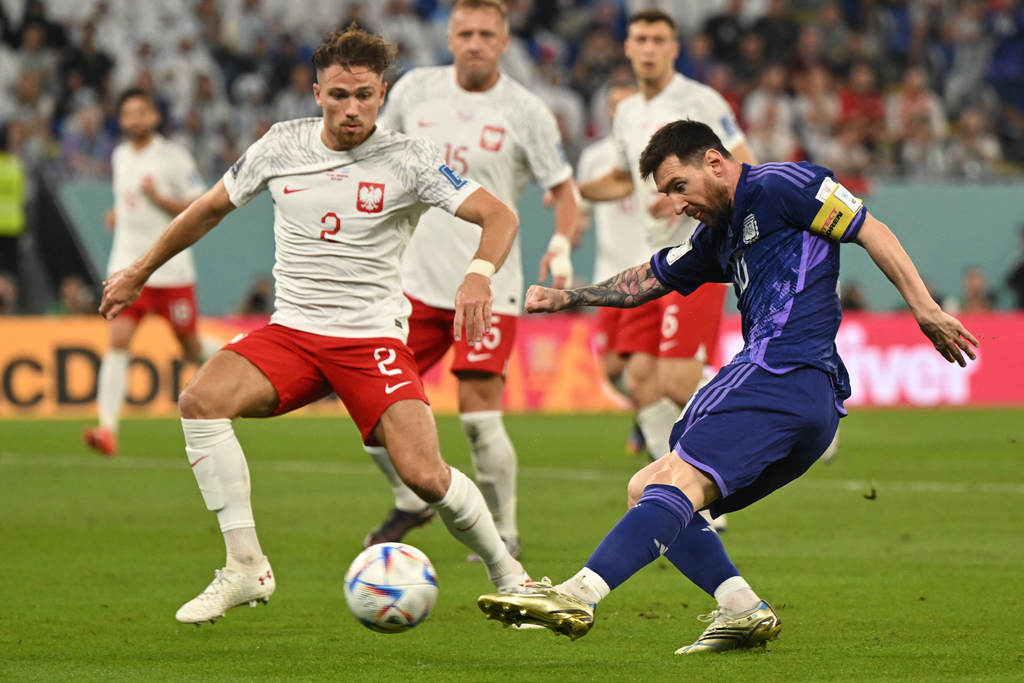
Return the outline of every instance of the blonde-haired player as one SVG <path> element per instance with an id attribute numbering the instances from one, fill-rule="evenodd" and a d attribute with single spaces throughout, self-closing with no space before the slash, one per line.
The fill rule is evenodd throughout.
<path id="1" fill-rule="evenodd" d="M 541 265 L 540 280 L 552 272 L 554 287 L 571 284 L 570 240 L 575 227 L 579 199 L 553 114 L 537 96 L 499 70 L 499 59 L 509 43 L 509 33 L 505 5 L 497 0 L 458 0 L 453 4 L 447 41 L 454 58 L 454 65 L 413 69 L 395 84 L 381 119 L 382 126 L 429 138 L 444 150 L 447 165 L 477 182 L 513 207 L 531 177 L 553 196 L 555 231 Z M 409 342 L 422 372 L 437 363 L 450 347 L 455 350 L 451 371 L 458 377 L 458 398 L 462 427 L 469 441 L 479 484 L 501 534 L 513 555 L 519 555 L 520 541 L 516 518 L 516 453 L 502 421 L 502 398 L 505 371 L 513 347 L 524 282 L 518 239 L 503 269 L 493 277 L 494 300 L 491 331 L 474 345 L 451 338 L 452 300 L 466 265 L 471 261 L 478 236 L 478 227 L 436 209 L 423 215 L 405 256 L 402 271 L 404 290 L 412 302 Z M 391 483 L 396 502 L 383 523 L 366 537 L 366 544 L 400 540 L 408 530 L 429 520 L 434 511 L 407 488 L 391 469 L 387 451 L 376 446 L 367 448 Z"/>

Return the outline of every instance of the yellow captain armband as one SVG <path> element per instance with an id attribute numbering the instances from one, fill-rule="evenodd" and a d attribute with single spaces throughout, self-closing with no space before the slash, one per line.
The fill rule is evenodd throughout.
<path id="1" fill-rule="evenodd" d="M 822 205 L 808 229 L 836 242 L 840 241 L 856 215 L 863 209 L 863 202 L 832 178 L 825 178 L 816 194 L 816 198 Z"/>

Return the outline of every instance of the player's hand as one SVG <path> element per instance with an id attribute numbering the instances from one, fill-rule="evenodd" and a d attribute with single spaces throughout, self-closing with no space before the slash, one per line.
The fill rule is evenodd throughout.
<path id="1" fill-rule="evenodd" d="M 112 320 L 123 310 L 129 306 L 138 298 L 145 283 L 146 278 L 130 267 L 114 273 L 104 281 L 103 295 L 98 312 L 108 320 Z"/>
<path id="2" fill-rule="evenodd" d="M 549 270 L 552 277 L 552 287 L 559 289 L 563 289 L 571 285 L 573 276 L 573 267 L 570 254 L 572 246 L 568 238 L 563 235 L 556 233 L 552 238 L 547 250 L 541 260 L 539 268 L 538 282 L 542 283 L 546 280 Z"/>
<path id="3" fill-rule="evenodd" d="M 551 312 L 560 311 L 568 306 L 569 298 L 565 291 L 560 289 L 550 288 L 538 285 L 533 285 L 528 290 L 525 303 L 525 309 L 527 313 Z"/>
<path id="4" fill-rule="evenodd" d="M 116 215 L 114 209 L 110 208 L 105 212 L 104 217 L 104 221 L 105 225 L 109 231 L 113 232 L 115 228 Z"/>
<path id="5" fill-rule="evenodd" d="M 556 202 L 555 195 L 553 191 L 549 189 L 544 194 L 542 198 L 542 202 L 544 206 L 549 209 L 553 207 Z"/>
<path id="6" fill-rule="evenodd" d="M 457 292 L 455 302 L 456 306 L 454 319 L 453 332 L 455 341 L 460 341 L 463 337 L 462 332 L 465 328 L 465 339 L 468 344 L 474 344 L 480 341 L 485 333 L 489 332 L 491 328 L 491 300 L 490 279 L 478 273 L 467 273 Z"/>
<path id="7" fill-rule="evenodd" d="M 674 208 L 671 200 L 668 196 L 661 194 L 647 208 L 649 214 L 656 219 L 673 219 L 678 216 Z"/>
<path id="8" fill-rule="evenodd" d="M 922 331 L 932 342 L 938 352 L 949 362 L 955 362 L 964 368 L 967 363 L 965 355 L 972 360 L 976 359 L 977 355 L 971 345 L 977 347 L 979 342 L 957 319 L 936 307 L 933 311 L 917 316 L 917 321 Z"/>
<path id="9" fill-rule="evenodd" d="M 148 198 L 155 201 L 156 193 L 155 183 L 152 177 L 148 175 L 143 177 L 140 183 L 140 191 Z"/>

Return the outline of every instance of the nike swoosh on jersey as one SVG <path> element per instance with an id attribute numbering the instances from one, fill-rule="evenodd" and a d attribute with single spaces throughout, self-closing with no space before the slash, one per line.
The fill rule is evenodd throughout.
<path id="1" fill-rule="evenodd" d="M 490 353 L 483 353 L 467 352 L 466 358 L 468 362 L 480 362 L 487 359 L 491 358 L 492 354 Z"/>
<path id="2" fill-rule="evenodd" d="M 429 127 L 438 125 L 438 122 L 430 121 L 424 121 L 420 120 L 419 122 L 418 120 L 418 126 L 421 127 Z"/>
<path id="3" fill-rule="evenodd" d="M 289 194 L 306 190 L 311 189 L 307 187 L 297 188 L 290 188 L 286 186 L 282 189 L 284 194 Z"/>
<path id="4" fill-rule="evenodd" d="M 661 342 L 659 345 L 659 351 L 666 351 L 676 346 L 678 342 L 674 341 L 670 341 L 666 342 Z"/>
<path id="5" fill-rule="evenodd" d="M 411 384 L 411 381 L 407 381 L 392 385 L 386 385 L 385 390 L 386 394 L 390 394 L 402 387 Z"/>

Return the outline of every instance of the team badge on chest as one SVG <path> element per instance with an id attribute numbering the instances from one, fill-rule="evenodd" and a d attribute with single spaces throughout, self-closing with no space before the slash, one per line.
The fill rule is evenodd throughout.
<path id="1" fill-rule="evenodd" d="M 489 125 L 485 125 L 482 131 L 480 141 L 480 147 L 486 151 L 497 152 L 501 149 L 506 132 L 504 128 Z"/>
<path id="2" fill-rule="evenodd" d="M 743 243 L 748 245 L 754 242 L 759 236 L 758 226 L 755 215 L 751 213 L 747 215 L 743 222 Z"/>
<path id="3" fill-rule="evenodd" d="M 381 183 L 360 182 L 358 186 L 357 203 L 356 207 L 359 212 L 368 213 L 380 213 L 382 209 L 385 185 Z"/>

